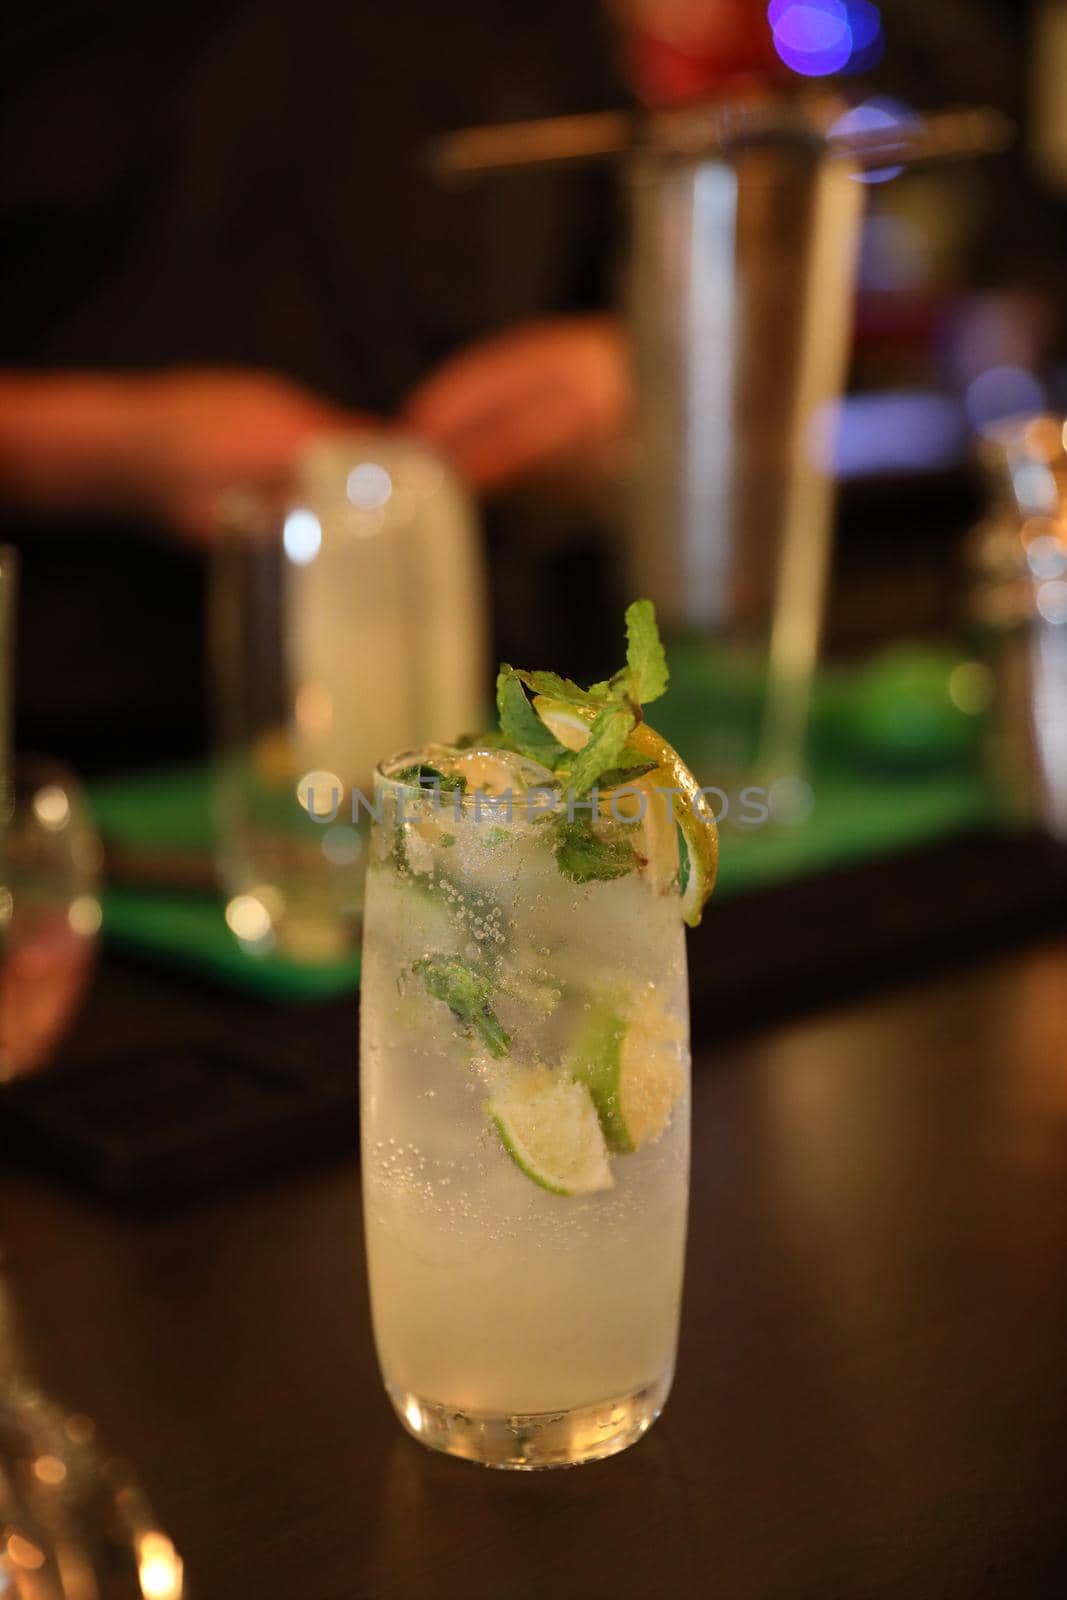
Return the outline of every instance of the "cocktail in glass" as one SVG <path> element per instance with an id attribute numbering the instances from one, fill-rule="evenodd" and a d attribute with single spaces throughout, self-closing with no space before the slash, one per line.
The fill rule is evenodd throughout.
<path id="1" fill-rule="evenodd" d="M 576 797 L 551 770 L 509 750 L 434 747 L 399 757 L 379 769 L 366 899 L 361 1021 L 363 1186 L 372 1311 L 380 1364 L 391 1401 L 406 1429 L 433 1448 L 499 1467 L 526 1468 L 575 1464 L 615 1453 L 639 1438 L 659 1414 L 672 1382 L 682 1289 L 689 1162 L 688 996 L 681 898 L 685 887 L 672 808 L 688 801 L 661 793 L 664 769 L 644 773 L 636 782 Z"/>

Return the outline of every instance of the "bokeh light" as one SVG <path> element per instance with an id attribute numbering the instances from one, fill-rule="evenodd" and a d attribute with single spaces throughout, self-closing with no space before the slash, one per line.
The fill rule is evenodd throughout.
<path id="1" fill-rule="evenodd" d="M 977 661 L 967 661 L 957 664 L 951 671 L 948 681 L 948 691 L 953 704 L 966 715 L 978 715 L 987 710 L 992 701 L 995 687 L 994 674 L 987 664 Z"/>
<path id="2" fill-rule="evenodd" d="M 879 61 L 885 45 L 880 8 L 870 0 L 770 0 L 767 11 L 777 55 L 793 71 L 805 77 L 820 77 L 842 72 L 867 71 Z"/>
<path id="3" fill-rule="evenodd" d="M 848 65 L 848 72 L 863 72 L 871 70 L 881 59 L 884 52 L 884 35 L 879 7 L 870 0 L 848 0 L 847 7 L 852 39 L 852 53 Z"/>
<path id="4" fill-rule="evenodd" d="M 225 909 L 225 920 L 230 929 L 241 942 L 255 944 L 267 939 L 272 933 L 273 921 L 268 908 L 255 895 L 247 894 L 232 897 Z"/>
<path id="5" fill-rule="evenodd" d="M 1043 618 L 1049 623 L 1055 626 L 1067 625 L 1067 582 L 1060 580 L 1050 580 L 1039 585 L 1037 593 L 1037 608 Z"/>
<path id="6" fill-rule="evenodd" d="M 70 820 L 71 812 L 70 801 L 65 791 L 58 785 L 50 784 L 42 787 L 34 794 L 32 804 L 35 817 L 41 826 L 52 832 L 58 832 L 65 828 Z"/>
<path id="7" fill-rule="evenodd" d="M 364 462 L 353 468 L 348 476 L 346 486 L 347 497 L 352 504 L 362 510 L 377 510 L 385 505 L 393 493 L 393 484 L 389 472 L 378 463 Z"/>
<path id="8" fill-rule="evenodd" d="M 912 107 L 890 96 L 873 96 L 852 107 L 835 120 L 828 131 L 830 139 L 841 139 L 868 134 L 902 132 L 915 126 L 919 120 L 918 115 Z M 857 174 L 860 180 L 867 183 L 880 183 L 895 177 L 902 171 L 901 165 L 873 169 Z"/>
<path id="9" fill-rule="evenodd" d="M 935 392 L 915 389 L 851 394 L 820 409 L 813 418 L 809 434 L 810 456 L 817 468 L 844 480 L 870 477 L 943 471 L 958 464 L 965 456 L 968 434 L 959 402 Z"/>
<path id="10" fill-rule="evenodd" d="M 979 434 L 985 434 L 1007 420 L 1040 414 L 1047 406 L 1044 387 L 1035 373 L 1027 368 L 1011 365 L 993 366 L 978 374 L 968 386 L 964 398 L 964 406 L 971 425 Z"/>
<path id="11" fill-rule="evenodd" d="M 351 866 L 359 860 L 363 852 L 363 844 L 359 832 L 353 827 L 346 825 L 336 825 L 326 829 L 321 842 L 321 849 L 324 856 L 333 866 Z"/>
<path id="12" fill-rule="evenodd" d="M 303 565 L 310 563 L 318 553 L 322 542 L 321 524 L 313 512 L 306 509 L 298 508 L 291 511 L 285 518 L 283 530 L 283 544 L 287 555 L 294 564 Z"/>

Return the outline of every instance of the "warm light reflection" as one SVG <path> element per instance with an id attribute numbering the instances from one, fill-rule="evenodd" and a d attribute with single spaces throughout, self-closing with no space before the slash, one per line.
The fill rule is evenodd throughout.
<path id="1" fill-rule="evenodd" d="M 18 1532 L 10 1532 L 6 1542 L 6 1554 L 9 1561 L 16 1567 L 28 1571 L 37 1571 L 44 1565 L 46 1557 L 44 1553 L 36 1543 Z"/>
<path id="2" fill-rule="evenodd" d="M 46 1454 L 37 1458 L 33 1467 L 34 1475 L 40 1482 L 49 1486 L 56 1486 L 63 1482 L 67 1475 L 67 1467 L 61 1459 L 53 1455 Z"/>
<path id="3" fill-rule="evenodd" d="M 364 462 L 353 468 L 347 478 L 346 491 L 349 501 L 360 510 L 374 511 L 382 508 L 391 497 L 393 490 L 392 478 L 386 469 L 378 463 Z"/>
<path id="4" fill-rule="evenodd" d="M 413 1431 L 420 1432 L 422 1425 L 422 1414 L 420 1405 L 414 1397 L 410 1397 L 407 1401 L 404 1408 L 406 1420 Z"/>
<path id="5" fill-rule="evenodd" d="M 308 509 L 298 508 L 290 512 L 285 519 L 283 530 L 283 544 L 287 555 L 294 564 L 305 565 L 313 561 L 321 548 L 322 538 L 321 524 L 315 514 Z"/>
<path id="6" fill-rule="evenodd" d="M 1027 424 L 1023 432 L 1023 441 L 1026 451 L 1031 455 L 1050 461 L 1054 460 L 1060 452 L 1061 444 L 1061 430 L 1059 425 L 1052 417 L 1042 416 L 1035 418 Z"/>
<path id="7" fill-rule="evenodd" d="M 312 770 L 302 775 L 296 786 L 296 796 L 300 805 L 312 818 L 329 820 L 337 814 L 343 792 L 342 781 L 337 775 L 327 770 Z"/>
<path id="8" fill-rule="evenodd" d="M 39 823 L 48 830 L 58 832 L 69 823 L 71 811 L 69 798 L 64 790 L 58 785 L 46 785 L 37 790 L 33 798 L 33 811 Z"/>
<path id="9" fill-rule="evenodd" d="M 139 1544 L 139 1576 L 142 1593 L 146 1600 L 179 1600 L 183 1592 L 183 1565 L 171 1541 L 162 1534 L 152 1533 L 143 1536 Z"/>
<path id="10" fill-rule="evenodd" d="M 98 932 L 102 924 L 103 916 L 99 900 L 94 895 L 83 895 L 77 897 L 71 904 L 68 911 L 68 923 L 72 931 L 82 937 L 91 938 Z"/>
<path id="11" fill-rule="evenodd" d="M 234 896 L 227 904 L 225 910 L 225 921 L 236 937 L 244 942 L 256 943 L 266 938 L 272 931 L 272 919 L 269 911 L 262 901 L 251 894 Z"/>

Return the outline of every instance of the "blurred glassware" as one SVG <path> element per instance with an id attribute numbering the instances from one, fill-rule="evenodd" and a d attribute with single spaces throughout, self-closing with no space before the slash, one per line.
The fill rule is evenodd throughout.
<path id="1" fill-rule="evenodd" d="M 630 166 L 634 232 L 631 291 L 642 454 L 630 524 L 629 557 L 633 590 L 653 597 L 665 626 L 713 644 L 727 693 L 711 705 L 704 767 L 714 774 L 797 775 L 800 771 L 828 569 L 834 488 L 827 444 L 817 430 L 831 421 L 846 375 L 864 188 L 842 144 L 831 139 L 825 110 L 807 117 L 793 104 L 763 109 L 755 126 L 727 110 L 714 117 L 705 110 L 632 154 Z"/>
<path id="2" fill-rule="evenodd" d="M 0 966 L 0 1084 L 29 1074 L 45 1066 L 83 995 L 92 967 L 102 917 L 99 896 L 101 848 L 78 783 L 64 766 L 47 758 L 16 758 L 3 840 L 3 878 L 0 887 L 0 932 L 3 942 Z"/>
<path id="3" fill-rule="evenodd" d="M 1011 821 L 1038 826 L 1067 842 L 1067 423 L 1060 417 L 1045 416 L 1009 423 L 982 444 L 982 456 L 993 494 L 990 512 L 972 534 L 968 545 L 971 619 L 981 656 L 992 673 L 992 700 L 987 747 L 989 775 Z"/>
<path id="4" fill-rule="evenodd" d="M 182 1561 L 171 1540 L 163 1532 L 128 1467 L 103 1457 L 94 1446 L 95 1428 L 88 1416 L 66 1413 L 16 1377 L 0 1387 L 0 1594 L 13 1600 L 181 1600 L 185 1592 Z"/>
<path id="5" fill-rule="evenodd" d="M 372 797 L 374 768 L 384 751 L 417 747 L 445 727 L 459 734 L 479 728 L 484 720 L 486 648 L 485 584 L 477 523 L 470 500 L 443 461 L 411 440 L 374 434 L 325 437 L 306 453 L 290 486 L 271 500 L 236 491 L 226 498 L 213 557 L 211 635 L 221 763 L 217 795 L 217 870 L 227 898 L 227 924 L 252 955 L 274 949 L 309 962 L 336 959 L 358 944 L 365 869 L 367 813 L 353 804 L 359 790 Z"/>
<path id="6" fill-rule="evenodd" d="M 748 776 L 796 778 L 802 770 L 829 565 L 833 499 L 833 438 L 847 363 L 865 189 L 917 164 L 986 153 L 1010 142 L 1011 128 L 1000 114 L 973 109 L 920 115 L 882 96 L 854 105 L 821 91 L 773 93 L 678 106 L 645 117 L 614 112 L 464 130 L 436 142 L 430 158 L 443 181 L 515 167 L 626 156 L 633 215 L 630 303 L 637 380 L 639 465 L 628 521 L 628 589 L 653 599 L 665 629 L 702 643 L 716 688 L 707 705 L 705 745 L 694 752 L 700 772 L 716 783 Z M 776 25 L 775 48 L 785 49 L 786 35 Z"/>

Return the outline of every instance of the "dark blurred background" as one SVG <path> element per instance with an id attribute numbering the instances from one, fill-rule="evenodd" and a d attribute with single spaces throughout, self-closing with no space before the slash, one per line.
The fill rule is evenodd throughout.
<path id="1" fill-rule="evenodd" d="M 459 127 L 641 103 L 661 104 L 824 72 L 885 118 L 956 103 L 995 105 L 1017 122 L 1018 139 L 1006 154 L 873 187 L 863 251 L 857 333 L 837 463 L 842 489 L 828 634 L 830 655 L 860 655 L 897 636 L 944 637 L 960 625 L 959 540 L 982 504 L 972 442 L 997 415 L 1065 402 L 1063 292 L 1067 119 L 1055 63 L 1067 64 L 1067 6 L 999 0 L 895 0 L 851 6 L 852 57 L 794 60 L 773 38 L 764 6 L 740 0 L 462 0 L 377 3 L 279 0 L 155 7 L 102 0 L 21 7 L 7 17 L 0 203 L 0 532 L 24 553 L 17 682 L 18 744 L 62 754 L 90 772 L 197 754 L 208 742 L 202 621 L 210 494 L 229 478 L 279 471 L 308 428 L 325 420 L 413 427 L 450 452 L 485 504 L 497 654 L 593 673 L 612 660 L 621 586 L 615 532 L 620 484 L 610 446 L 625 427 L 627 402 L 614 323 L 626 231 L 612 173 L 605 167 L 515 173 L 457 190 L 434 181 L 425 158 L 432 136 Z M 573 449 L 510 437 L 486 457 L 454 392 L 469 377 L 463 353 L 492 335 L 504 338 L 483 405 L 532 357 L 512 329 L 564 329 L 546 384 L 576 401 Z M 573 457 L 601 462 L 604 471 L 575 474 Z"/>

